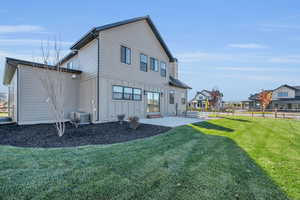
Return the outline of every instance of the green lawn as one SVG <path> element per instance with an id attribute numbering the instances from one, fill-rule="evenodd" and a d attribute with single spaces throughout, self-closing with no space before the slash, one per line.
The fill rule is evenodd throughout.
<path id="1" fill-rule="evenodd" d="M 214 200 L 277 199 L 300 199 L 300 122 L 291 120 L 258 119 L 244 118 L 226 118 L 228 119 L 213 120 L 193 125 L 178 127 L 162 135 L 121 144 L 88 146 L 76 148 L 36 149 L 0 146 L 0 199 L 73 199 L 97 199 L 101 200 L 116 199 L 160 199 L 184 200 L 195 199 Z"/>

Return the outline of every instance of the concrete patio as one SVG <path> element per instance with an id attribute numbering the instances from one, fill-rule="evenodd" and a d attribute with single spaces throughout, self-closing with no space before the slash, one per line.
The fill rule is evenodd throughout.
<path id="1" fill-rule="evenodd" d="M 196 118 L 176 117 L 163 117 L 163 118 L 145 119 L 140 119 L 140 123 L 156 125 L 170 127 L 174 127 L 181 126 L 193 123 L 195 123 L 200 122 L 205 120 Z"/>

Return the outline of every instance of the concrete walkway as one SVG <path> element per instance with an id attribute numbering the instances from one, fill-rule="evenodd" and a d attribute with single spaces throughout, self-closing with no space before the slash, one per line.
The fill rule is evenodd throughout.
<path id="1" fill-rule="evenodd" d="M 145 119 L 140 119 L 140 123 L 156 125 L 163 126 L 171 127 L 175 127 L 185 125 L 192 123 L 195 123 L 203 121 L 205 120 L 201 119 L 193 118 L 179 117 L 163 117 L 163 118 Z"/>

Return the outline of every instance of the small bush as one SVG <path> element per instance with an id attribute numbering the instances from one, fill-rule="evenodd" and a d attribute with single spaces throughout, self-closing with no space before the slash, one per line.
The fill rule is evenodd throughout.
<path id="1" fill-rule="evenodd" d="M 125 114 L 119 114 L 118 116 L 117 114 L 118 121 L 120 124 L 124 124 L 123 123 L 125 116 Z"/>
<path id="2" fill-rule="evenodd" d="M 131 117 L 129 117 L 129 127 L 132 129 L 137 129 L 139 126 L 139 117 L 135 116 Z"/>

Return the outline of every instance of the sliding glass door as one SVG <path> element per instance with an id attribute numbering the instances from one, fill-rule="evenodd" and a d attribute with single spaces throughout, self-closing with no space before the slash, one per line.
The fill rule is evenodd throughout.
<path id="1" fill-rule="evenodd" d="M 151 113 L 154 112 L 160 112 L 160 93 L 156 92 L 147 92 L 147 112 Z"/>

